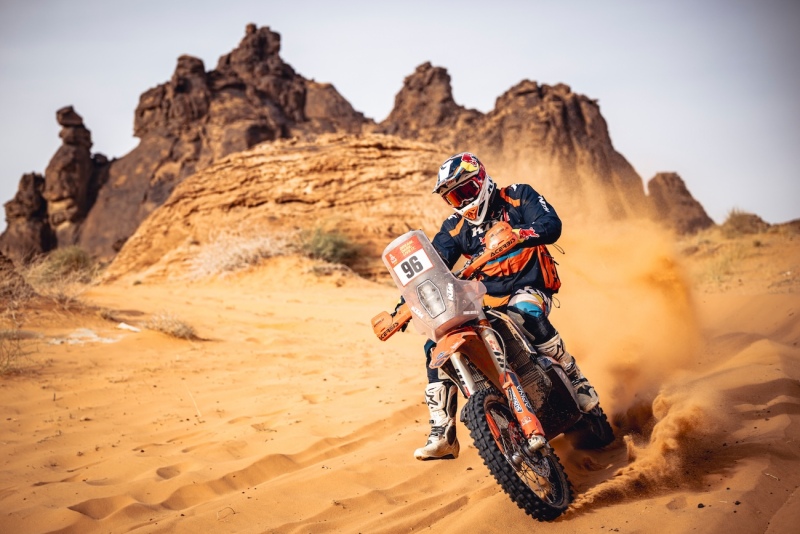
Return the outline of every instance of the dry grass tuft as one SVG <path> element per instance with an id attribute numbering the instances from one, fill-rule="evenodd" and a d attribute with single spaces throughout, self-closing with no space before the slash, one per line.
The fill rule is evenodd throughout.
<path id="1" fill-rule="evenodd" d="M 748 251 L 744 244 L 737 242 L 724 245 L 718 248 L 709 260 L 706 275 L 707 280 L 720 284 L 726 281 L 736 272 L 739 265 L 747 256 Z"/>
<path id="2" fill-rule="evenodd" d="M 8 324 L 6 318 L 4 317 L 3 323 L 7 323 L 0 327 L 0 375 L 20 374 L 33 360 L 31 358 L 32 350 L 27 336 L 23 335 L 20 329 L 20 325 L 12 322 Z M 10 325 L 10 329 L 5 327 Z"/>
<path id="3" fill-rule="evenodd" d="M 338 232 L 319 227 L 309 232 L 290 231 L 278 234 L 267 232 L 256 233 L 251 229 L 244 231 L 225 231 L 213 236 L 209 243 L 202 246 L 198 252 L 189 262 L 188 278 L 195 279 L 213 276 L 222 276 L 251 267 L 268 258 L 293 254 L 298 254 L 330 264 L 347 266 L 358 257 L 360 249 L 350 238 Z"/>
<path id="4" fill-rule="evenodd" d="M 23 319 L 23 311 L 26 305 L 37 296 L 35 291 L 15 268 L 13 263 L 4 256 L 0 255 L 0 375 L 17 374 L 29 363 L 32 352 L 26 337 L 21 330 Z"/>
<path id="5" fill-rule="evenodd" d="M 189 340 L 200 340 L 194 328 L 168 312 L 162 312 L 152 316 L 145 326 L 149 329 L 160 332 L 172 337 Z"/>
<path id="6" fill-rule="evenodd" d="M 26 279 L 34 285 L 49 285 L 61 283 L 65 279 L 86 284 L 92 281 L 97 273 L 98 267 L 88 254 L 76 245 L 53 250 L 41 259 L 29 265 Z"/>
<path id="7" fill-rule="evenodd" d="M 333 264 L 337 264 L 348 265 L 359 256 L 360 251 L 360 247 L 352 241 L 349 237 L 334 230 L 325 230 L 320 227 L 318 227 L 302 238 L 300 248 L 302 253 L 313 259 L 320 260 Z"/>
<path id="8" fill-rule="evenodd" d="M 770 225 L 757 215 L 735 208 L 730 210 L 725 221 L 721 226 L 722 233 L 725 237 L 732 238 L 745 234 L 755 234 L 763 232 L 769 229 Z"/>
<path id="9" fill-rule="evenodd" d="M 84 308 L 78 297 L 99 274 L 100 268 L 85 251 L 75 246 L 71 246 L 53 250 L 47 255 L 27 265 L 23 270 L 23 275 L 28 284 L 30 284 L 36 293 L 51 300 L 61 309 L 67 311 Z"/>
<path id="10" fill-rule="evenodd" d="M 123 320 L 116 314 L 118 313 L 114 310 L 106 308 L 100 308 L 97 310 L 97 314 L 101 319 L 112 322 L 120 322 Z"/>
<path id="11" fill-rule="evenodd" d="M 210 242 L 202 247 L 197 255 L 191 258 L 188 277 L 192 279 L 196 279 L 211 276 L 221 276 L 244 269 L 257 264 L 263 259 L 286 254 L 292 251 L 292 235 L 283 235 L 279 236 L 267 234 L 249 235 L 244 235 L 237 232 L 221 232 L 212 238 Z"/>
<path id="12" fill-rule="evenodd" d="M 21 330 L 23 320 L 21 309 L 18 304 L 30 298 L 26 295 L 16 297 L 21 300 L 6 301 L 6 307 L 0 311 L 0 375 L 19 374 L 32 362 L 31 356 L 34 352 L 31 347 L 30 336 Z"/>

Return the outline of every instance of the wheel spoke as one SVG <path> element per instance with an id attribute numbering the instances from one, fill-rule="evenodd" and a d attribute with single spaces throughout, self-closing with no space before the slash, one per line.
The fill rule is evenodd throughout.
<path id="1" fill-rule="evenodd" d="M 481 457 L 498 482 L 520 507 L 533 517 L 542 521 L 552 520 L 561 515 L 569 505 L 572 493 L 568 479 L 554 451 L 548 447 L 532 452 L 528 451 L 528 442 L 504 395 L 494 390 L 479 390 L 468 400 L 464 416 Z"/>
<path id="2" fill-rule="evenodd" d="M 500 450 L 519 477 L 538 497 L 547 502 L 552 503 L 558 501 L 558 495 L 553 495 L 554 487 L 548 478 L 551 471 L 545 458 L 534 459 L 524 446 L 526 441 L 515 420 L 511 422 L 505 415 L 505 405 L 493 405 L 487 408 L 487 421 Z M 521 465 L 517 465 L 513 458 L 515 453 L 523 459 Z"/>

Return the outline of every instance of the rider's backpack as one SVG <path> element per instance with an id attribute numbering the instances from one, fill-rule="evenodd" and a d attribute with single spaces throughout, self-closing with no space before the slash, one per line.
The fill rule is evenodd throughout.
<path id="1" fill-rule="evenodd" d="M 555 293 L 559 290 L 561 283 L 556 266 L 557 264 L 550 253 L 548 249 L 545 245 L 538 245 L 536 248 L 541 271 L 545 287 Z"/>

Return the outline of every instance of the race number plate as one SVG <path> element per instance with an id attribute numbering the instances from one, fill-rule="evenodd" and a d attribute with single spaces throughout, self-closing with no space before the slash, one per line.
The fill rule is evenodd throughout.
<path id="1" fill-rule="evenodd" d="M 403 286 L 405 286 L 417 277 L 434 266 L 416 235 L 410 238 L 384 256 Z"/>

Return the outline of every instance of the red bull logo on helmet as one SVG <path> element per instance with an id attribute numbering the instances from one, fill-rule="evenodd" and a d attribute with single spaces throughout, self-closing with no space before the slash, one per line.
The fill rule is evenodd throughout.
<path id="1" fill-rule="evenodd" d="M 473 154 L 469 153 L 463 153 L 461 156 L 461 162 L 460 167 L 464 172 L 471 173 L 477 171 L 480 165 L 477 159 Z"/>

